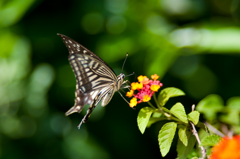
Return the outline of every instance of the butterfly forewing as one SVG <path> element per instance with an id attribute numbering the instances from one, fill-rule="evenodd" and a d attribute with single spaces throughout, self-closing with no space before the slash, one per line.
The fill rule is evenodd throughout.
<path id="1" fill-rule="evenodd" d="M 75 100 L 75 104 L 70 110 L 66 112 L 66 115 L 69 115 L 75 112 L 79 112 L 80 113 L 85 104 L 90 106 L 85 116 L 82 121 L 79 125 L 80 126 L 82 122 L 86 122 L 92 111 L 97 104 L 102 100 L 102 106 L 107 105 L 111 99 L 115 91 L 119 90 L 123 82 L 124 74 L 122 74 L 117 77 L 112 69 L 99 57 L 75 41 L 68 37 L 62 34 L 58 34 L 62 39 L 67 47 L 69 52 L 69 61 L 74 72 L 77 81 L 75 95 L 76 96 Z"/>

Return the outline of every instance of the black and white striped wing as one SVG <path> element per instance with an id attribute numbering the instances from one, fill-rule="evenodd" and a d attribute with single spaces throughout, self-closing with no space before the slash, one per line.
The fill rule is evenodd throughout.
<path id="1" fill-rule="evenodd" d="M 62 39 L 67 47 L 70 55 L 69 56 L 69 60 L 77 81 L 76 88 L 75 96 L 76 96 L 75 100 L 75 104 L 67 113 L 66 111 L 66 115 L 69 115 L 75 112 L 81 112 L 83 106 L 88 104 L 92 104 L 99 92 L 101 90 L 106 87 L 107 87 L 117 81 L 117 78 L 113 70 L 99 57 L 84 47 L 80 44 L 68 37 L 64 35 L 60 34 L 58 34 Z M 109 90 L 109 97 L 104 96 L 104 103 L 108 102 L 111 100 L 106 98 L 111 98 L 114 92 L 114 88 L 113 90 Z"/>

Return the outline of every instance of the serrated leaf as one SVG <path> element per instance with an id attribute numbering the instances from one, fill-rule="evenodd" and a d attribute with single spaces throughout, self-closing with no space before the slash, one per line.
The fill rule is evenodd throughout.
<path id="1" fill-rule="evenodd" d="M 171 122 L 164 124 L 160 131 L 159 132 L 158 139 L 159 143 L 160 151 L 163 157 L 169 152 L 172 142 L 173 139 L 176 131 L 177 125 L 175 122 Z"/>
<path id="2" fill-rule="evenodd" d="M 194 123 L 194 125 L 197 125 L 199 121 L 199 119 L 200 113 L 197 111 L 193 111 L 188 114 L 188 119 Z"/>
<path id="3" fill-rule="evenodd" d="M 188 145 L 188 141 L 186 131 L 186 129 L 187 131 L 186 126 L 181 125 L 183 126 L 179 127 L 179 129 L 178 134 L 179 138 L 186 147 Z"/>
<path id="4" fill-rule="evenodd" d="M 202 139 L 201 145 L 204 146 L 213 146 L 217 144 L 221 139 L 221 137 L 217 135 L 209 135 L 211 136 L 207 136 Z"/>
<path id="5" fill-rule="evenodd" d="M 188 139 L 188 145 L 186 146 L 184 146 L 182 142 L 179 140 L 178 139 L 177 147 L 178 159 L 186 159 L 188 154 L 191 152 L 195 144 L 196 140 L 194 136 L 190 133 L 187 133 Z"/>
<path id="6" fill-rule="evenodd" d="M 227 102 L 227 107 L 226 105 L 227 108 L 236 110 L 240 111 L 240 97 L 234 97 L 230 98 Z"/>
<path id="7" fill-rule="evenodd" d="M 149 107 L 145 107 L 143 108 L 139 111 L 137 119 L 138 127 L 141 133 L 143 134 L 146 128 L 152 113 L 154 112 L 154 109 L 153 109 Z"/>
<path id="8" fill-rule="evenodd" d="M 182 96 L 186 94 L 181 90 L 177 88 L 173 87 L 169 87 L 164 89 L 160 92 L 160 93 L 158 97 L 158 101 L 160 105 L 160 106 L 164 106 L 165 104 L 169 99 L 169 98 L 173 97 Z"/>
<path id="9" fill-rule="evenodd" d="M 224 107 L 224 103 L 221 97 L 215 94 L 210 94 L 212 95 L 209 95 L 203 99 L 197 104 L 196 109 L 197 110 L 201 113 L 203 113 L 205 118 L 208 120 L 212 120 L 216 119 L 217 115 L 216 117 L 217 112 L 221 111 Z"/>
<path id="10" fill-rule="evenodd" d="M 185 110 L 182 104 L 178 102 L 178 103 L 175 104 L 170 110 L 171 114 L 172 114 L 182 121 L 182 122 L 187 123 L 188 123 L 187 116 L 185 112 Z"/>

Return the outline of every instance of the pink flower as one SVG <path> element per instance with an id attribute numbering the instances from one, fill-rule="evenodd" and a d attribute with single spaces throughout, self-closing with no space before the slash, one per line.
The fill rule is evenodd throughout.
<path id="1" fill-rule="evenodd" d="M 163 84 L 158 80 L 155 80 L 159 78 L 160 77 L 155 74 L 155 75 L 153 75 L 150 77 L 154 80 L 148 80 L 150 79 L 146 77 L 148 76 L 144 76 L 140 75 L 138 78 L 139 83 L 137 82 L 133 82 L 131 85 L 131 91 L 127 92 L 127 96 L 129 97 L 134 96 L 130 102 L 130 107 L 133 107 L 137 105 L 137 103 L 146 102 L 150 101 L 151 98 L 154 93 L 155 92 L 156 92 L 161 88 Z M 134 95 L 134 91 L 139 91 L 135 94 Z"/>

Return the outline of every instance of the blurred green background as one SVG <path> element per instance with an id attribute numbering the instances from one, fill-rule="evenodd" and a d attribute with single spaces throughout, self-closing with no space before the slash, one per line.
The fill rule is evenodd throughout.
<path id="1" fill-rule="evenodd" d="M 189 111 L 192 104 L 196 104 L 203 98 L 209 94 L 215 93 L 220 95 L 225 100 L 233 96 L 240 96 L 240 83 L 240 29 L 239 25 L 240 15 L 240 0 L 120 0 L 70 0 L 66 1 L 40 0 L 0 0 L 0 158 L 7 159 L 49 158 L 68 159 L 80 159 L 141 158 L 161 158 L 157 138 L 161 123 L 155 124 L 142 135 L 137 127 L 136 119 L 139 109 L 147 104 L 138 105 L 135 109 L 131 109 L 125 101 L 116 93 L 110 103 L 105 107 L 98 106 L 92 114 L 88 122 L 82 126 L 80 131 L 76 128 L 86 111 L 66 117 L 64 113 L 74 104 L 75 78 L 68 61 L 68 51 L 61 39 L 55 34 L 59 33 L 64 34 L 77 41 L 94 52 L 109 64 L 118 75 L 121 71 L 123 61 L 128 51 L 129 57 L 124 68 L 124 73 L 129 74 L 134 72 L 138 75 L 150 75 L 156 73 L 160 76 L 164 88 L 172 86 L 182 89 L 188 96 L 174 99 L 183 103 Z M 176 152 L 174 147 L 166 158 L 176 158 Z M 137 78 L 132 76 L 128 79 L 133 82 Z M 171 101 L 167 104 L 171 105 Z"/>

